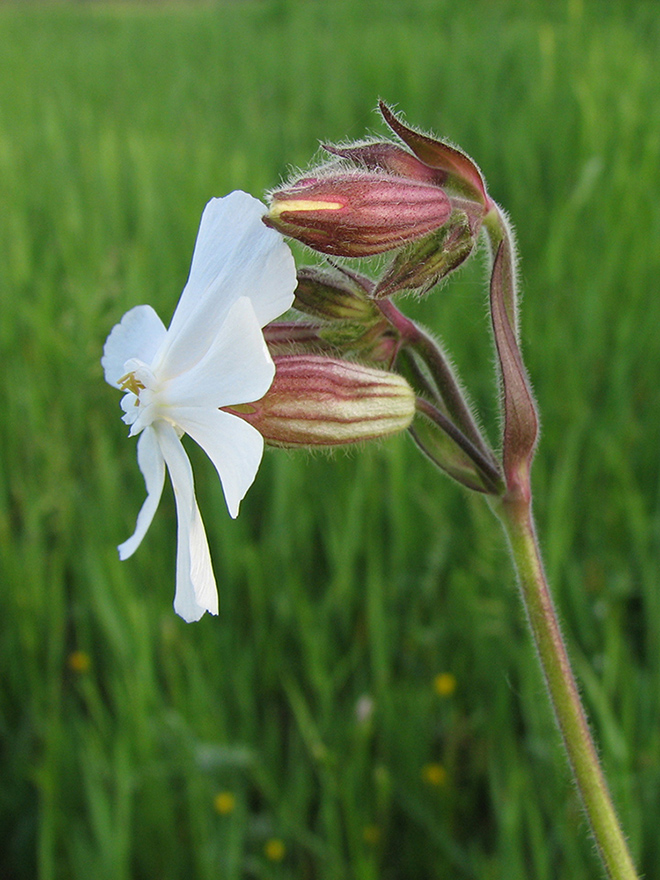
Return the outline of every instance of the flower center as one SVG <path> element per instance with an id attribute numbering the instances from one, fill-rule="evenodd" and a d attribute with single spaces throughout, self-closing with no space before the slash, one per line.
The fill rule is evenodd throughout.
<path id="1" fill-rule="evenodd" d="M 123 422 L 132 426 L 130 435 L 134 436 L 141 431 L 159 417 L 161 408 L 158 402 L 158 394 L 159 386 L 156 378 L 149 366 L 137 359 L 130 359 L 125 364 L 126 374 L 116 381 L 125 394 L 120 407 L 124 410 Z"/>
<path id="2" fill-rule="evenodd" d="M 137 378 L 134 372 L 131 372 L 126 374 L 118 380 L 118 384 L 123 391 L 130 391 L 139 399 L 140 391 L 145 389 L 145 385 Z M 136 405 L 138 405 L 138 401 L 136 401 Z"/>

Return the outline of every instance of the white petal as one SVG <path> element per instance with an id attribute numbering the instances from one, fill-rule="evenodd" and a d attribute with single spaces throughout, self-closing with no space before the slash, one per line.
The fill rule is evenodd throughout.
<path id="1" fill-rule="evenodd" d="M 195 407 L 176 411 L 177 424 L 201 446 L 212 461 L 219 475 L 230 515 L 234 518 L 238 515 L 240 503 L 254 480 L 262 458 L 264 443 L 262 436 L 255 428 L 240 418 L 219 410 L 211 410 Z"/>
<path id="2" fill-rule="evenodd" d="M 172 481 L 177 509 L 177 566 L 174 610 L 187 622 L 198 621 L 207 610 L 213 614 L 218 614 L 218 594 L 205 532 L 195 496 L 192 469 L 187 455 L 173 427 L 159 420 L 154 427 Z"/>
<path id="3" fill-rule="evenodd" d="M 261 223 L 267 209 L 262 203 L 245 193 L 237 191 L 221 199 L 212 199 L 204 210 L 193 257 L 189 279 L 173 316 L 168 332 L 168 338 L 155 365 L 163 379 L 173 377 L 190 368 L 207 350 L 232 305 L 243 295 L 251 299 L 260 327 L 279 316 L 291 306 L 296 285 L 296 273 L 292 254 L 280 234 Z"/>
<path id="4" fill-rule="evenodd" d="M 150 305 L 139 305 L 128 311 L 110 333 L 105 343 L 102 361 L 106 381 L 114 387 L 119 387 L 118 380 L 125 375 L 124 365 L 130 358 L 137 358 L 146 363 L 150 363 L 166 335 L 166 327 Z"/>
<path id="5" fill-rule="evenodd" d="M 162 403 L 173 408 L 198 406 L 214 408 L 255 401 L 263 397 L 271 384 L 276 371 L 250 301 L 242 296 L 232 307 L 206 354 L 202 360 L 188 371 L 171 380 L 161 398 Z"/>
<path id="6" fill-rule="evenodd" d="M 165 469 L 163 457 L 154 431 L 150 428 L 146 428 L 138 440 L 137 449 L 138 465 L 144 477 L 147 490 L 147 497 L 138 515 L 135 532 L 130 538 L 118 547 L 120 559 L 125 560 L 133 554 L 140 544 L 150 525 L 161 498 L 164 481 Z"/>

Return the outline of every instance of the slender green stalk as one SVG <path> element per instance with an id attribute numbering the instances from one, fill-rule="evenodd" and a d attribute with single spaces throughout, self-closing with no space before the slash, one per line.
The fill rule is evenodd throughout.
<path id="1" fill-rule="evenodd" d="M 611 880 L 637 880 L 637 875 L 615 812 L 582 706 L 546 580 L 536 537 L 530 501 L 510 501 L 505 498 L 491 502 L 507 535 L 525 606 L 557 722 L 563 738 L 568 757 L 600 855 Z"/>

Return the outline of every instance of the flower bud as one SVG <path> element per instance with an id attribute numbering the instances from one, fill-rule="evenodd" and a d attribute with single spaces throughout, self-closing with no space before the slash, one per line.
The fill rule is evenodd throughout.
<path id="1" fill-rule="evenodd" d="M 410 425 L 415 413 L 415 394 L 402 376 L 343 360 L 311 355 L 292 355 L 274 358 L 277 373 L 267 394 L 257 402 L 237 408 L 227 407 L 228 411 L 240 416 L 254 426 L 270 445 L 282 447 L 307 447 L 343 445 L 386 436 L 404 430 Z"/>
<path id="2" fill-rule="evenodd" d="M 288 322 L 273 322 L 263 327 L 263 332 L 271 357 L 295 354 L 338 354 L 336 346 L 322 336 L 324 328 L 320 323 L 290 321 Z"/>
<path id="3" fill-rule="evenodd" d="M 363 257 L 388 251 L 420 238 L 443 225 L 451 213 L 450 201 L 441 188 L 435 185 L 384 173 L 336 171 L 325 176 L 303 178 L 286 189 L 272 193 L 270 210 L 263 222 L 320 252 L 346 257 Z"/>
<path id="4" fill-rule="evenodd" d="M 400 344 L 400 335 L 383 315 L 381 309 L 372 298 L 375 283 L 370 279 L 344 268 L 327 269 L 309 266 L 298 270 L 298 286 L 295 292 L 294 308 L 322 320 L 317 326 L 318 338 L 328 346 L 332 346 L 339 357 L 354 356 L 364 363 L 393 364 Z M 305 351 L 301 348 L 278 353 L 325 353 L 319 348 L 308 345 Z"/>
<path id="5" fill-rule="evenodd" d="M 499 486 L 495 489 L 492 481 L 479 468 L 473 459 L 443 430 L 422 415 L 418 415 L 410 428 L 410 434 L 417 445 L 421 450 L 434 464 L 460 484 L 474 491 L 489 494 L 499 494 Z"/>
<path id="6" fill-rule="evenodd" d="M 327 321 L 338 321 L 371 322 L 381 317 L 379 310 L 368 297 L 365 287 L 358 283 L 357 276 L 350 276 L 345 273 L 311 266 L 307 266 L 300 269 L 297 276 L 298 282 L 295 292 L 294 308 L 302 312 Z"/>
<path id="7" fill-rule="evenodd" d="M 356 143 L 348 146 L 324 145 L 323 149 L 329 153 L 351 161 L 358 165 L 372 171 L 378 170 L 426 183 L 442 186 L 448 177 L 447 172 L 441 169 L 431 167 L 420 160 L 416 156 L 392 142 Z"/>
<path id="8" fill-rule="evenodd" d="M 389 321 L 381 316 L 378 321 L 367 326 L 363 323 L 346 321 L 325 324 L 308 322 L 274 322 L 266 326 L 263 331 L 270 354 L 274 358 L 286 355 L 324 355 L 335 357 L 355 356 L 364 362 L 391 365 L 395 359 L 400 346 L 400 334 L 391 325 Z"/>
<path id="9" fill-rule="evenodd" d="M 379 280 L 373 295 L 376 299 L 388 296 L 402 290 L 413 290 L 418 294 L 424 294 L 442 279 L 460 266 L 471 254 L 478 239 L 479 223 L 475 224 L 476 234 L 466 214 L 461 211 L 454 211 L 448 223 L 440 229 L 415 242 L 404 247 L 396 255 L 384 274 Z"/>

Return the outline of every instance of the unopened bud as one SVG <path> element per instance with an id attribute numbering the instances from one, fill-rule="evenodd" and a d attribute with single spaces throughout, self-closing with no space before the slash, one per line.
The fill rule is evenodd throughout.
<path id="1" fill-rule="evenodd" d="M 263 218 L 266 224 L 320 252 L 346 257 L 363 257 L 388 251 L 415 240 L 442 226 L 451 213 L 450 201 L 441 188 L 434 185 L 383 173 L 340 171 L 329 175 L 302 179 L 289 188 L 272 194 L 270 212 Z"/>
<path id="2" fill-rule="evenodd" d="M 291 322 L 272 322 L 263 328 L 264 337 L 270 353 L 273 358 L 283 355 L 300 354 L 337 354 L 337 349 L 331 342 L 323 338 L 322 333 L 324 328 L 318 323 L 289 321 Z"/>
<path id="3" fill-rule="evenodd" d="M 442 186 L 447 178 L 447 172 L 441 169 L 431 167 L 423 162 L 410 152 L 391 142 L 371 142 L 354 144 L 346 146 L 330 145 L 324 145 L 324 149 L 331 154 L 351 161 L 369 170 L 379 170 L 422 182 Z"/>
<path id="4" fill-rule="evenodd" d="M 276 374 L 270 389 L 262 399 L 252 404 L 227 409 L 252 424 L 270 445 L 285 447 L 306 447 L 343 445 L 382 437 L 405 430 L 410 425 L 415 413 L 415 394 L 402 376 L 343 360 L 311 355 L 293 355 L 274 358 Z"/>
<path id="5" fill-rule="evenodd" d="M 368 297 L 365 288 L 359 284 L 355 277 L 340 272 L 312 266 L 300 268 L 297 277 L 298 282 L 295 292 L 294 308 L 302 312 L 327 321 L 340 321 L 371 322 L 381 317 L 379 310 Z"/>
<path id="6" fill-rule="evenodd" d="M 388 296 L 402 290 L 414 290 L 419 294 L 425 293 L 443 278 L 459 267 L 472 253 L 478 238 L 478 224 L 476 235 L 466 214 L 456 210 L 445 226 L 420 240 L 410 244 L 399 251 L 386 271 L 379 281 L 374 292 L 376 299 Z"/>
<path id="7" fill-rule="evenodd" d="M 339 321 L 332 323 L 292 322 L 274 322 L 266 326 L 263 331 L 270 354 L 274 358 L 285 355 L 321 355 L 340 358 L 354 355 L 364 362 L 382 364 L 389 367 L 394 361 L 400 346 L 400 335 L 381 314 L 380 320 L 366 326 L 364 322 Z"/>

